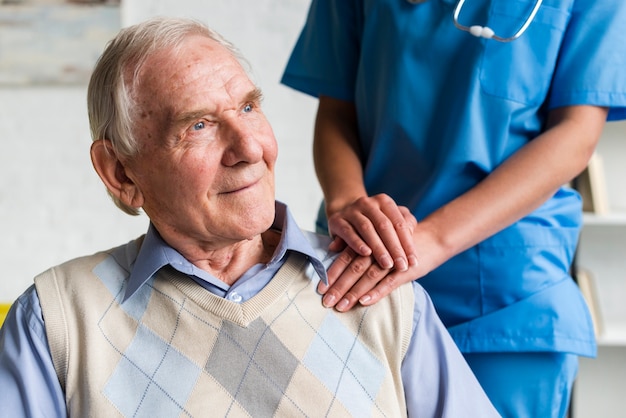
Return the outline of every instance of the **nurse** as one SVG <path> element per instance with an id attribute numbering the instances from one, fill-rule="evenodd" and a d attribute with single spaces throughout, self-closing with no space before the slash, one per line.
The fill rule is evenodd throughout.
<path id="1" fill-rule="evenodd" d="M 320 99 L 314 134 L 314 160 L 324 197 L 317 225 L 335 237 L 334 249 L 349 246 L 328 273 L 336 282 L 325 291 L 324 303 L 339 310 L 374 303 L 401 283 L 418 278 L 431 295 L 438 312 L 497 409 L 505 417 L 563 417 L 566 413 L 580 356 L 594 356 L 596 351 L 593 329 L 586 306 L 569 272 L 582 222 L 580 195 L 565 185 L 585 168 L 607 120 L 626 119 L 626 3 L 622 0 L 428 0 L 314 0 L 281 82 Z"/>

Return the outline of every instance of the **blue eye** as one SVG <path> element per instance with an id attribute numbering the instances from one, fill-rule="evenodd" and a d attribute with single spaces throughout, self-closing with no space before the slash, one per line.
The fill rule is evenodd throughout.
<path id="1" fill-rule="evenodd" d="M 198 122 L 193 125 L 192 129 L 197 131 L 198 130 L 204 129 L 205 125 L 205 123 L 203 122 Z"/>
<path id="2" fill-rule="evenodd" d="M 243 111 L 244 113 L 248 113 L 252 111 L 253 110 L 253 106 L 250 104 L 248 104 L 244 106 Z"/>

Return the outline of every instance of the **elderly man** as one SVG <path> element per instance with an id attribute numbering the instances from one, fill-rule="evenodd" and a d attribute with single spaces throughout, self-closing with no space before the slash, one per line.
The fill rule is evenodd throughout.
<path id="1" fill-rule="evenodd" d="M 94 167 L 118 206 L 131 214 L 143 209 L 151 221 L 146 235 L 117 248 L 67 262 L 42 273 L 13 306 L 0 335 L 0 416 L 133 416 L 137 417 L 202 416 L 466 416 L 486 417 L 497 415 L 439 320 L 427 295 L 418 284 L 405 285 L 377 304 L 343 313 L 324 308 L 316 288 L 332 258 L 324 238 L 299 230 L 285 206 L 274 199 L 274 171 L 278 145 L 260 107 L 261 93 L 249 78 L 235 49 L 217 34 L 193 20 L 155 19 L 122 30 L 105 50 L 92 75 L 87 97 L 93 140 L 91 155 Z"/>

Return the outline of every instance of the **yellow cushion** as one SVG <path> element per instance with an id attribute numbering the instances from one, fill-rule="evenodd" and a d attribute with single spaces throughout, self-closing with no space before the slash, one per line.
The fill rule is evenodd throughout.
<path id="1" fill-rule="evenodd" d="M 8 313 L 11 304 L 0 303 L 0 327 L 4 321 L 5 318 Z"/>

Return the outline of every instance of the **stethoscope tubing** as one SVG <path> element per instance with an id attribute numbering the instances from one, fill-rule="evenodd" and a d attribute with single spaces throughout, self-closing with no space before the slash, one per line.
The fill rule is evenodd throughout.
<path id="1" fill-rule="evenodd" d="M 500 37 L 490 28 L 486 26 L 476 25 L 467 26 L 460 23 L 459 18 L 460 14 L 466 0 L 459 0 L 456 5 L 453 14 L 453 22 L 456 28 L 462 31 L 467 32 L 479 38 L 491 39 L 500 42 L 510 42 L 515 40 L 524 34 L 534 19 L 543 1 L 544 0 L 536 0 L 533 9 L 517 32 L 513 35 L 509 37 Z M 412 4 L 419 4 L 429 0 L 405 0 Z"/>

